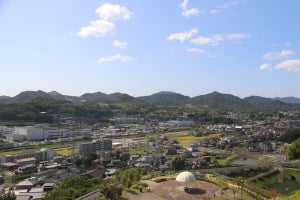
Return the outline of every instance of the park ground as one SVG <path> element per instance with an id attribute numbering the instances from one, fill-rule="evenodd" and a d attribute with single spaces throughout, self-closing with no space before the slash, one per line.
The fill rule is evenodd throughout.
<path id="1" fill-rule="evenodd" d="M 123 196 L 125 199 L 132 200 L 142 199 L 143 200 L 185 200 L 214 199 L 218 200 L 219 199 L 234 199 L 233 193 L 229 190 L 223 190 L 216 185 L 208 182 L 202 181 L 196 181 L 189 183 L 180 183 L 174 180 L 170 180 L 158 183 L 148 180 L 150 181 L 142 181 L 147 183 L 150 188 L 150 192 L 144 192 L 135 194 L 129 193 L 124 194 Z"/>

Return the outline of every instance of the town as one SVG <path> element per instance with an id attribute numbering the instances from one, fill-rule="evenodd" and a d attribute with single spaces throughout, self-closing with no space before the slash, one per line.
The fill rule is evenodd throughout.
<path id="1" fill-rule="evenodd" d="M 201 123 L 188 113 L 182 113 L 174 119 L 164 120 L 153 117 L 147 120 L 140 114 L 132 115 L 124 113 L 109 119 L 111 125 L 104 127 L 79 123 L 74 116 L 61 117 L 59 128 L 53 127 L 46 123 L 29 126 L 0 126 L 1 135 L 0 156 L 2 189 L 5 193 L 14 194 L 17 199 L 51 199 L 46 194 L 60 187 L 60 183 L 77 177 L 98 178 L 105 180 L 111 180 L 118 171 L 123 171 L 127 169 L 136 169 L 144 174 L 144 179 L 159 183 L 165 180 L 172 180 L 178 172 L 183 170 L 192 171 L 198 180 L 213 182 L 217 187 L 212 191 L 207 190 L 206 196 L 196 192 L 190 194 L 199 198 L 206 198 L 213 199 L 221 196 L 225 199 L 239 198 L 254 199 L 268 199 L 295 191 L 300 188 L 298 169 L 300 161 L 293 161 L 288 153 L 290 142 L 282 139 L 287 133 L 300 127 L 299 113 L 294 111 L 286 111 L 273 116 L 259 117 L 259 119 L 251 119 L 248 114 L 229 112 L 224 116 L 217 114 L 215 118 L 225 117 L 231 123 Z M 72 199 L 101 199 L 105 194 L 99 188 Z M 268 179 L 271 175 L 279 178 L 267 185 L 260 186 L 256 179 L 250 176 L 257 176 L 258 180 Z M 125 196 L 132 187 L 123 185 L 121 190 Z M 159 190 L 148 183 L 143 183 L 152 191 Z M 138 192 L 145 191 L 139 185 Z M 284 186 L 286 191 L 277 189 Z M 105 197 L 109 199 L 120 198 L 118 197 Z M 126 197 L 130 200 L 130 195 Z"/>

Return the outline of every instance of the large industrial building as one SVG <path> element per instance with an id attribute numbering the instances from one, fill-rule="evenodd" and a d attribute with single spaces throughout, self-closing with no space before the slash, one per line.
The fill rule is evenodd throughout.
<path id="1" fill-rule="evenodd" d="M 12 129 L 12 133 L 8 134 L 7 134 L 6 138 L 11 141 L 17 142 L 24 141 L 34 141 L 49 140 L 63 138 L 68 136 L 68 133 L 66 129 L 61 129 L 49 128 L 47 124 L 38 124 L 40 125 L 31 126 L 19 127 L 15 127 Z"/>

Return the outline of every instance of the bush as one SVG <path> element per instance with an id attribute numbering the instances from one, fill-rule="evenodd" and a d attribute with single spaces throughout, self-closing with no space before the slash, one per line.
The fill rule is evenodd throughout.
<path id="1" fill-rule="evenodd" d="M 157 178 L 153 181 L 157 183 L 163 182 L 168 180 L 168 179 L 164 177 L 159 177 L 161 178 Z"/>

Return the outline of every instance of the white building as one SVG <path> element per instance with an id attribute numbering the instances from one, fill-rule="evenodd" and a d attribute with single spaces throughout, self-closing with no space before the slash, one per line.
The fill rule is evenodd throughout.
<path id="1" fill-rule="evenodd" d="M 51 140 L 51 139 L 55 139 L 64 138 L 68 136 L 68 133 L 66 129 L 45 129 L 44 132 L 44 139 Z"/>
<path id="2" fill-rule="evenodd" d="M 54 129 L 48 128 L 48 124 L 39 124 L 34 126 L 18 127 L 14 127 L 13 130 L 11 134 L 7 134 L 7 139 L 11 141 L 16 141 L 16 142 L 28 140 L 29 141 L 34 141 L 47 140 L 63 138 L 68 136 L 68 133 L 66 129 Z"/>
<path id="3" fill-rule="evenodd" d="M 29 141 L 38 140 L 43 140 L 44 138 L 44 132 L 43 128 L 39 128 L 31 126 L 26 126 L 28 127 L 14 127 L 12 134 L 8 134 L 7 137 L 8 140 L 14 141 L 18 141 L 31 140 Z"/>

